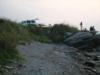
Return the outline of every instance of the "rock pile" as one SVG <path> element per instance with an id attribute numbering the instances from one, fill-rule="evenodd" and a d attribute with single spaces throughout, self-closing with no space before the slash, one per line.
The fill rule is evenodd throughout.
<path id="1" fill-rule="evenodd" d="M 67 45 L 75 47 L 79 49 L 90 49 L 98 47 L 100 44 L 100 35 L 99 34 L 94 36 L 89 32 L 80 32 L 76 33 L 70 37 L 65 39 L 65 41 L 64 41 Z"/>
<path id="2" fill-rule="evenodd" d="M 76 58 L 78 61 L 81 66 L 82 64 L 82 68 L 86 71 L 87 75 L 100 75 L 100 35 L 99 34 L 94 36 L 89 32 L 79 32 L 75 34 L 65 40 L 65 43 L 70 46 L 72 46 L 76 48 L 78 48 L 77 55 L 78 56 L 80 56 Z"/>

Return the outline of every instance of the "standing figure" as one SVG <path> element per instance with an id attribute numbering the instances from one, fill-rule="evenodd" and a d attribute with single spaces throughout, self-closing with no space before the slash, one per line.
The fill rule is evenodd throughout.
<path id="1" fill-rule="evenodd" d="M 82 32 L 83 27 L 83 23 L 81 21 L 80 24 L 80 28 Z"/>
<path id="2" fill-rule="evenodd" d="M 94 37 L 96 34 L 96 32 L 94 26 L 90 26 L 90 31 L 93 35 Z"/>

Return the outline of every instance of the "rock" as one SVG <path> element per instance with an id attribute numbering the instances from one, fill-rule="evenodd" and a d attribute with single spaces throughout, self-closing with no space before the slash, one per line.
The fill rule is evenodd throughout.
<path id="1" fill-rule="evenodd" d="M 88 67 L 83 68 L 90 74 L 87 75 L 100 75 L 100 74 L 96 69 Z"/>
<path id="2" fill-rule="evenodd" d="M 81 41 L 86 39 L 92 37 L 92 34 L 88 32 L 79 32 L 77 33 L 76 33 L 70 37 L 65 40 L 65 44 L 66 43 L 70 45 L 74 45 L 76 43 L 81 42 Z"/>
<path id="3" fill-rule="evenodd" d="M 96 53 L 84 53 L 84 56 L 88 58 L 89 60 L 98 61 L 99 61 L 99 58 Z"/>
<path id="4" fill-rule="evenodd" d="M 83 64 L 86 66 L 93 68 L 96 66 L 95 63 L 94 63 L 90 61 L 87 61 Z"/>
<path id="5" fill-rule="evenodd" d="M 96 48 L 96 51 L 100 52 L 100 46 Z"/>
<path id="6" fill-rule="evenodd" d="M 11 70 L 9 69 L 14 69 L 14 67 L 10 66 L 5 66 L 5 69 Z"/>
<path id="7" fill-rule="evenodd" d="M 96 47 L 100 46 L 100 35 L 96 35 L 94 36 L 89 32 L 79 32 L 73 35 L 68 38 L 66 38 L 65 42 L 67 45 L 75 47 L 81 50 L 82 49 L 83 50 L 87 50 L 85 49 L 89 50 L 89 48 L 91 53 L 92 49 L 96 48 Z"/>
<path id="8" fill-rule="evenodd" d="M 70 32 L 66 32 L 64 35 L 64 38 L 67 38 L 73 35 L 75 33 Z"/>
<path id="9" fill-rule="evenodd" d="M 66 44 L 73 47 L 77 48 L 79 53 L 80 53 L 80 56 L 77 55 L 77 57 L 76 56 L 75 54 L 74 57 L 76 57 L 75 59 L 77 59 L 81 58 L 81 60 L 79 60 L 78 59 L 79 65 L 80 63 L 83 67 L 86 72 L 87 75 L 100 75 L 100 52 L 99 54 L 100 50 L 100 34 L 96 34 L 94 37 L 90 32 L 80 32 L 76 33 L 73 35 L 67 38 L 66 37 L 65 44 Z M 81 61 L 81 63 L 79 62 Z"/>
<path id="10" fill-rule="evenodd" d="M 96 72 L 100 74 L 100 67 L 96 67 L 95 70 L 96 68 Z"/>
<path id="11" fill-rule="evenodd" d="M 94 61 L 94 62 L 96 65 L 97 68 L 98 66 L 100 70 L 100 61 Z"/>
<path id="12" fill-rule="evenodd" d="M 96 56 L 94 56 L 93 59 L 95 61 L 99 61 L 99 58 Z"/>

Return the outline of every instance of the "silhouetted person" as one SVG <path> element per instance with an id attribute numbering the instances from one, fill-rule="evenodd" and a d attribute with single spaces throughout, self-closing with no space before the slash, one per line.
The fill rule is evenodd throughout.
<path id="1" fill-rule="evenodd" d="M 82 32 L 83 23 L 81 22 L 80 22 L 80 28 Z"/>
<path id="2" fill-rule="evenodd" d="M 91 26 L 90 28 L 90 32 L 93 31 L 95 31 L 94 26 Z"/>
<path id="3" fill-rule="evenodd" d="M 94 37 L 96 33 L 94 26 L 91 26 L 90 29 L 90 31 L 93 35 Z"/>

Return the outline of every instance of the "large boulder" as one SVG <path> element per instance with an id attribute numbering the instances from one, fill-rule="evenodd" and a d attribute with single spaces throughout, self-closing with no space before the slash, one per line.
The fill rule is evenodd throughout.
<path id="1" fill-rule="evenodd" d="M 79 42 L 81 42 L 87 39 L 90 39 L 92 36 L 92 34 L 88 32 L 79 32 L 77 33 L 76 33 L 68 38 L 65 39 L 65 43 L 69 45 L 73 45 L 72 46 Z"/>
<path id="2" fill-rule="evenodd" d="M 80 49 L 89 49 L 94 48 L 100 45 L 100 35 L 97 35 L 93 36 L 92 33 L 88 32 L 80 32 L 76 33 L 68 38 L 66 38 L 65 43 L 68 45 L 79 48 Z"/>

